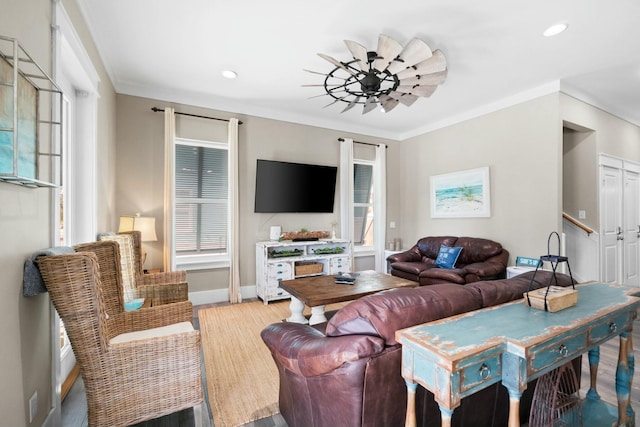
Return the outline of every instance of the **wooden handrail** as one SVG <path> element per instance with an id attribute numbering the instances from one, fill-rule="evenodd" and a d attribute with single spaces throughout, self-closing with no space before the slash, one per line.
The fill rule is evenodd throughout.
<path id="1" fill-rule="evenodd" d="M 587 233 L 589 235 L 593 233 L 594 231 L 585 225 L 565 213 L 563 213 L 563 218 L 570 222 Z"/>

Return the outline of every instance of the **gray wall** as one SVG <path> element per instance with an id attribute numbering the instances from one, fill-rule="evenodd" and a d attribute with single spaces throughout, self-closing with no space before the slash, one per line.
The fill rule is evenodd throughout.
<path id="1" fill-rule="evenodd" d="M 0 356 L 0 413 L 2 417 L 0 424 L 8 426 L 41 425 L 49 412 L 52 400 L 51 385 L 51 363 L 50 310 L 49 298 L 47 294 L 26 298 L 22 297 L 22 274 L 23 264 L 30 254 L 40 249 L 52 246 L 51 235 L 51 190 L 22 188 L 12 184 L 0 183 L 0 234 L 2 238 L 0 249 L 0 270 L 2 274 L 0 290 L 0 335 L 3 347 Z M 103 228 L 114 221 L 112 214 L 115 190 L 113 183 L 115 155 L 114 133 L 115 129 L 115 94 L 77 9 L 75 1 L 65 0 L 63 3 L 100 75 L 98 121 L 99 168 L 98 173 L 99 197 L 97 223 Z M 52 75 L 52 45 L 51 30 L 52 2 L 48 0 L 3 0 L 0 16 L 0 35 L 17 38 L 25 49 L 48 74 Z M 29 424 L 28 399 L 36 390 L 38 394 L 38 411 L 33 423 Z"/>

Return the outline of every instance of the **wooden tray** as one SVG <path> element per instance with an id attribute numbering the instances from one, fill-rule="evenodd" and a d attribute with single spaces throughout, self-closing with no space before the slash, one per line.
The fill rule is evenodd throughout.
<path id="1" fill-rule="evenodd" d="M 545 293 L 546 295 L 546 311 L 552 312 L 556 312 L 569 307 L 576 305 L 578 297 L 578 291 L 569 287 L 550 286 L 549 288 L 541 288 L 523 294 L 526 305 L 536 309 L 545 310 Z"/>

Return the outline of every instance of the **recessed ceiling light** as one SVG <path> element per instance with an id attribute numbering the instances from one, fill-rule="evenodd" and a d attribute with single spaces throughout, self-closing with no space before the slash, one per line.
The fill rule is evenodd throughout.
<path id="1" fill-rule="evenodd" d="M 223 76 L 224 77 L 228 79 L 234 79 L 237 77 L 237 73 L 231 70 L 223 70 L 221 73 Z"/>
<path id="2" fill-rule="evenodd" d="M 546 37 L 551 37 L 559 34 L 566 30 L 568 27 L 568 23 L 564 22 L 559 22 L 547 28 L 542 34 Z"/>

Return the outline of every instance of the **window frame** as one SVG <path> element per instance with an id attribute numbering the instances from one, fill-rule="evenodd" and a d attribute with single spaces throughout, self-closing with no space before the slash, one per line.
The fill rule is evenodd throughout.
<path id="1" fill-rule="evenodd" d="M 180 255 L 175 248 L 173 248 L 176 270 L 197 270 L 223 268 L 228 268 L 230 265 L 229 240 L 231 235 L 230 230 L 229 221 L 227 221 L 226 234 L 227 232 L 227 250 L 223 253 L 202 254 Z M 174 137 L 174 150 L 173 148 L 174 160 L 177 145 L 181 145 L 221 149 L 229 152 L 229 144 L 216 141 L 200 140 L 178 137 Z M 177 196 L 175 187 L 176 179 L 175 167 L 178 167 L 174 164 L 173 178 L 174 188 L 172 213 L 174 220 L 173 231 L 175 243 L 177 234 L 176 229 L 176 207 L 179 200 L 184 199 Z M 228 188 L 227 197 L 227 209 L 229 213 L 231 199 L 231 177 L 227 176 L 227 183 Z M 226 161 L 230 161 L 229 154 Z"/>
<path id="2" fill-rule="evenodd" d="M 374 200 L 376 196 L 375 191 L 375 177 L 376 169 L 375 167 L 376 161 L 374 160 L 359 159 L 354 157 L 353 162 L 353 168 L 355 172 L 355 165 L 359 164 L 372 167 L 371 168 L 370 202 L 366 203 L 355 203 L 355 174 L 352 178 L 354 181 L 354 189 L 353 200 L 351 200 L 351 209 L 354 210 L 353 225 L 354 234 L 353 239 L 353 248 L 355 253 L 360 256 L 375 255 L 375 233 L 372 229 L 373 237 L 373 241 L 371 245 L 359 244 L 355 242 L 355 207 L 366 207 L 370 208 L 372 217 L 372 224 L 374 224 L 376 216 Z"/>

